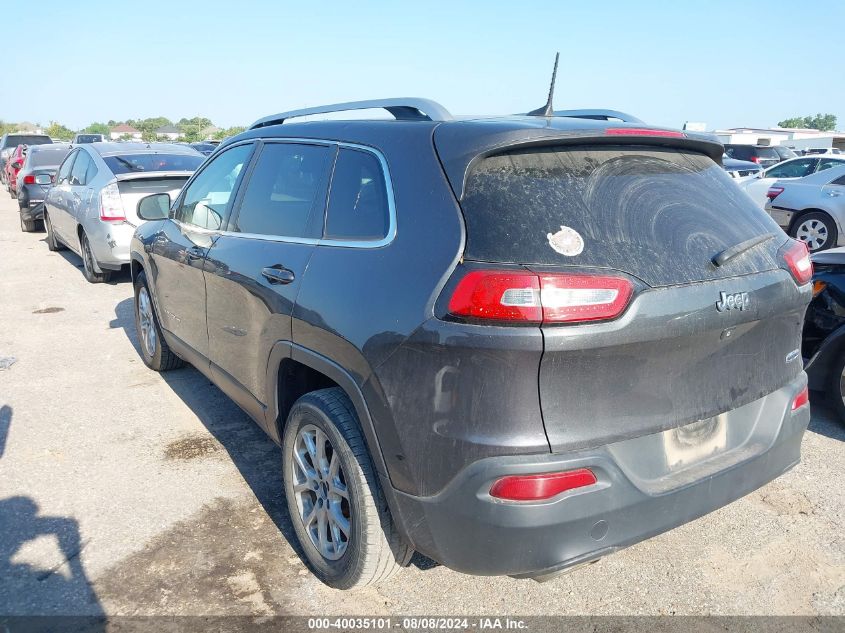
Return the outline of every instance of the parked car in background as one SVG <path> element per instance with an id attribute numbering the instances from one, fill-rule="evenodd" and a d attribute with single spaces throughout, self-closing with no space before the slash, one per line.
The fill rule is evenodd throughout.
<path id="1" fill-rule="evenodd" d="M 761 208 L 764 208 L 768 200 L 767 195 L 768 190 L 775 181 L 802 178 L 813 173 L 838 166 L 845 165 L 845 156 L 839 157 L 832 156 L 828 157 L 808 156 L 787 160 L 763 171 L 758 178 L 744 181 L 741 186 Z"/>
<path id="2" fill-rule="evenodd" d="M 798 148 L 790 148 L 795 154 L 795 155 L 799 157 L 804 155 L 805 154 L 805 150 Z"/>
<path id="3" fill-rule="evenodd" d="M 845 245 L 845 166 L 834 167 L 797 179 L 775 181 L 768 190 L 765 209 L 772 217 L 789 235 L 806 243 L 811 253 Z"/>
<path id="4" fill-rule="evenodd" d="M 41 144 L 48 144 L 53 142 L 49 136 L 41 134 L 9 133 L 0 137 L 0 180 L 4 186 L 6 183 L 5 167 L 8 156 L 18 145 L 25 145 L 29 146 Z"/>
<path id="5" fill-rule="evenodd" d="M 26 157 L 27 149 L 27 145 L 18 145 L 15 149 L 9 156 L 6 162 L 5 170 L 5 175 L 6 189 L 12 198 L 16 197 L 16 183 L 17 175 L 21 168 Z"/>
<path id="6" fill-rule="evenodd" d="M 813 284 L 813 298 L 807 310 L 804 326 L 802 352 L 805 359 L 810 389 L 826 394 L 842 422 L 845 423 L 845 248 L 837 248 L 814 254 L 812 258 L 814 267 Z"/>
<path id="7" fill-rule="evenodd" d="M 105 140 L 103 134 L 95 133 L 79 133 L 74 136 L 71 142 L 74 145 L 91 143 L 98 142 L 102 142 Z"/>
<path id="8" fill-rule="evenodd" d="M 725 154 L 722 159 L 722 164 L 724 169 L 732 178 L 738 182 L 743 182 L 755 178 L 764 170 L 759 164 L 748 161 L 743 161 L 730 158 Z"/>
<path id="9" fill-rule="evenodd" d="M 209 156 L 216 148 L 216 145 L 208 142 L 195 142 L 188 145 L 205 156 Z"/>
<path id="10" fill-rule="evenodd" d="M 840 149 L 836 148 L 811 148 L 805 150 L 804 155 L 826 155 L 830 154 L 837 155 L 841 155 L 842 153 Z"/>
<path id="11" fill-rule="evenodd" d="M 791 149 L 787 147 L 779 145 L 772 146 L 772 147 L 779 157 L 781 161 L 788 160 L 797 157 L 797 154 Z"/>
<path id="12" fill-rule="evenodd" d="M 780 155 L 770 146 L 761 146 L 737 144 L 724 144 L 725 153 L 731 158 L 746 161 L 754 162 L 764 168 L 770 167 L 781 161 Z"/>
<path id="13" fill-rule="evenodd" d="M 441 105 L 419 98 L 320 107 L 270 116 L 221 144 L 174 199 L 163 193 L 139 200 L 139 216 L 149 221 L 136 230 L 131 250 L 136 322 L 143 362 L 160 372 L 189 361 L 238 403 L 282 446 L 283 489 L 295 533 L 310 567 L 322 581 L 338 589 L 382 582 L 416 551 L 463 573 L 547 578 L 689 521 L 755 490 L 796 464 L 809 415 L 805 375 L 800 361 L 801 323 L 811 295 L 811 266 L 805 245 L 790 239 L 735 186 L 719 164 L 723 146 L 692 134 L 616 121 L 537 115 L 455 120 Z M 401 120 L 293 121 L 299 116 L 382 107 Z"/>
<path id="14" fill-rule="evenodd" d="M 37 145 L 30 147 L 23 165 L 17 176 L 17 197 L 19 206 L 21 229 L 25 232 L 30 232 L 36 230 L 38 224 L 43 218 L 43 204 L 47 193 L 52 184 L 58 168 L 71 149 L 68 144 L 55 144 Z"/>
<path id="15" fill-rule="evenodd" d="M 44 220 L 49 250 L 59 250 L 65 245 L 82 257 L 85 277 L 91 283 L 109 280 L 111 272 L 129 263 L 129 244 L 134 230 L 141 222 L 136 213 L 137 200 L 151 193 L 166 192 L 174 197 L 193 172 L 203 162 L 203 156 L 189 147 L 163 143 L 94 143 L 79 145 L 73 148 L 59 167 L 55 183 L 48 192 L 45 201 Z"/>

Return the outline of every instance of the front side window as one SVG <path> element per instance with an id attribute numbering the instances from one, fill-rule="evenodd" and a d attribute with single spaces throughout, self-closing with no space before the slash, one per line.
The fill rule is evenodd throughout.
<path id="1" fill-rule="evenodd" d="M 788 163 L 778 165 L 766 171 L 765 177 L 770 178 L 798 178 L 803 177 L 813 172 L 817 163 L 817 159 L 808 158 L 808 159 L 795 160 Z"/>
<path id="2" fill-rule="evenodd" d="M 175 215 L 175 219 L 187 224 L 213 230 L 220 229 L 225 212 L 242 170 L 249 158 L 253 148 L 252 143 L 234 147 L 221 153 L 202 170 L 186 190 L 181 204 Z"/>
<path id="3" fill-rule="evenodd" d="M 263 148 L 247 184 L 234 227 L 238 232 L 296 238 L 317 238 L 321 236 L 328 178 L 333 149 L 327 146 L 286 143 L 268 143 Z"/>
<path id="4" fill-rule="evenodd" d="M 326 223 L 326 238 L 341 240 L 378 240 L 385 237 L 389 229 L 389 208 L 385 180 L 379 161 L 372 153 L 353 149 L 342 148 L 339 152 L 332 180 Z"/>

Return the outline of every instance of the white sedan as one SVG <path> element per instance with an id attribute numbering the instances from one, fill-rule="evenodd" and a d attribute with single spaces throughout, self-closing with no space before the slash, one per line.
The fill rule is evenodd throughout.
<path id="1" fill-rule="evenodd" d="M 799 178 L 833 167 L 845 165 L 845 155 L 839 156 L 804 156 L 786 160 L 763 171 L 759 177 L 738 183 L 761 208 L 765 208 L 767 201 L 766 194 L 769 188 L 775 181 Z"/>

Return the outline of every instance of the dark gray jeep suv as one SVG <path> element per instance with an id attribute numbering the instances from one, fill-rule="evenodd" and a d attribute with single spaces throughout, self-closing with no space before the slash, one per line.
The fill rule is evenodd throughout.
<path id="1" fill-rule="evenodd" d="M 237 402 L 282 447 L 285 496 L 297 535 L 312 570 L 328 585 L 347 588 L 385 579 L 416 551 L 463 573 L 545 578 L 694 519 L 749 493 L 797 464 L 809 411 L 799 343 L 812 268 L 804 245 L 791 239 L 730 180 L 721 167 L 722 146 L 701 136 L 590 117 L 533 115 L 456 120 L 436 103 L 419 99 L 396 99 L 310 109 L 268 117 L 220 145 L 171 203 L 165 193 L 141 199 L 138 215 L 149 221 L 136 231 L 131 250 L 137 325 L 144 362 L 159 372 L 190 362 Z M 382 106 L 397 120 L 288 122 L 299 115 Z"/>

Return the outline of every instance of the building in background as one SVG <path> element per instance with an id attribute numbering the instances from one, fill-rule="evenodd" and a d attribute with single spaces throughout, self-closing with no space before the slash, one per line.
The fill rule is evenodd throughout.
<path id="1" fill-rule="evenodd" d="M 109 135 L 112 140 L 116 140 L 128 135 L 134 140 L 141 140 L 142 136 L 142 132 L 135 128 L 125 124 L 122 124 L 110 129 Z"/>
<path id="2" fill-rule="evenodd" d="M 173 125 L 163 125 L 155 130 L 156 137 L 160 139 L 166 139 L 174 141 L 184 137 L 184 133 L 177 127 Z"/>
<path id="3" fill-rule="evenodd" d="M 833 131 L 823 132 L 817 130 L 794 128 L 729 128 L 720 130 L 714 130 L 713 132 L 723 144 L 763 145 L 767 146 L 782 145 L 796 149 L 825 148 L 838 148 L 845 151 L 845 132 L 837 132 Z"/>

